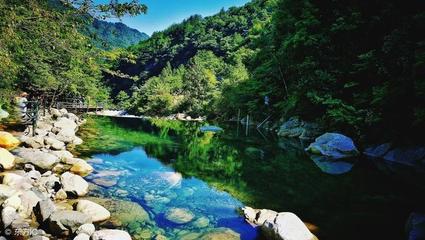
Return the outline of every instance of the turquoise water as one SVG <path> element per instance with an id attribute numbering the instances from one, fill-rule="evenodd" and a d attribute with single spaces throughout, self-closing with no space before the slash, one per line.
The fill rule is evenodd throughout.
<path id="1" fill-rule="evenodd" d="M 316 226 L 315 234 L 321 239 L 339 240 L 364 239 L 405 239 L 405 222 L 412 211 L 425 212 L 424 175 L 411 169 L 362 158 L 345 161 L 332 162 L 317 158 L 310 158 L 303 150 L 307 143 L 292 139 L 278 139 L 274 134 L 260 133 L 250 128 L 248 137 L 242 128 L 235 125 L 219 125 L 225 130 L 218 133 L 203 132 L 199 129 L 202 124 L 188 123 L 173 121 L 147 121 L 123 119 L 97 118 L 91 120 L 81 132 L 85 142 L 80 151 L 82 155 L 90 157 L 96 171 L 88 177 L 89 181 L 96 183 L 95 177 L 104 171 L 120 172 L 106 178 L 108 187 L 101 187 L 98 192 L 101 196 L 133 201 L 144 207 L 150 215 L 153 222 L 141 227 L 153 232 L 161 232 L 170 239 L 182 239 L 182 233 L 196 233 L 200 234 L 216 229 L 228 228 L 240 234 L 241 239 L 258 239 L 258 231 L 245 222 L 237 211 L 241 206 L 246 205 L 254 207 L 294 212 L 304 221 Z M 164 218 L 164 213 L 171 208 L 181 208 L 189 210 L 194 216 L 193 220 L 185 224 L 176 224 Z M 203 227 L 195 226 L 200 217 L 203 221 Z M 96 131 L 99 135 L 91 135 Z"/>
<path id="2" fill-rule="evenodd" d="M 149 156 L 141 146 L 117 155 L 105 154 L 100 154 L 93 156 L 91 163 L 97 171 L 92 176 L 87 178 L 93 180 L 97 174 L 105 170 L 120 173 L 116 186 L 107 188 L 108 197 L 115 197 L 120 198 L 121 194 L 115 190 L 124 189 L 129 192 L 127 198 L 142 205 L 153 217 L 158 227 L 164 229 L 168 236 L 174 239 L 175 237 L 172 233 L 178 230 L 191 230 L 199 232 L 199 228 L 217 228 L 224 227 L 229 228 L 240 234 L 242 240 L 247 240 L 256 239 L 258 234 L 256 229 L 246 223 L 237 211 L 237 209 L 243 207 L 242 203 L 227 193 L 213 188 L 203 181 L 194 177 L 183 178 L 181 174 L 177 172 L 170 166 L 168 166 L 157 159 Z M 191 222 L 184 224 L 175 223 L 167 219 L 164 214 L 170 207 L 186 209 L 193 213 L 194 217 Z M 201 227 L 193 226 L 197 219 L 201 219 L 205 222 L 209 222 Z"/>

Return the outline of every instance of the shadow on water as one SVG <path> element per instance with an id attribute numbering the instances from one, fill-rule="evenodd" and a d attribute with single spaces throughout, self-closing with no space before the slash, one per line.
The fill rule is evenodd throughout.
<path id="1" fill-rule="evenodd" d="M 228 125 L 219 125 L 225 130 L 220 133 L 203 132 L 199 130 L 200 124 L 158 120 L 148 121 L 124 119 L 94 118 L 80 131 L 86 143 L 75 151 L 84 156 L 105 157 L 122 165 L 128 165 L 136 170 L 139 175 L 123 180 L 127 184 L 118 184 L 125 189 L 131 181 L 143 186 L 140 194 L 155 193 L 159 188 L 153 179 L 148 177 L 152 172 L 143 172 L 136 164 L 125 158 L 120 162 L 115 154 L 131 151 L 141 145 L 147 157 L 162 161 L 160 166 L 182 174 L 184 189 L 201 188 L 207 194 L 214 192 L 220 196 L 222 191 L 231 194 L 220 201 L 231 201 L 231 206 L 246 205 L 255 207 L 294 212 L 305 221 L 316 225 L 319 229 L 318 236 L 322 239 L 405 239 L 404 226 L 410 212 L 415 211 L 423 212 L 425 200 L 423 178 L 401 177 L 395 173 L 396 169 L 383 163 L 377 164 L 370 160 L 362 159 L 346 162 L 333 162 L 320 159 L 310 159 L 303 151 L 306 144 L 293 139 L 278 139 L 273 135 L 257 133 L 255 129 L 251 129 L 248 137 L 241 135 L 236 126 Z M 210 220 L 215 227 L 228 227 L 242 234 L 244 239 L 249 239 L 251 228 L 232 209 L 230 216 L 220 217 L 211 216 Z M 187 202 L 195 202 L 190 206 L 202 213 L 212 214 L 219 210 L 210 208 L 214 203 L 208 201 L 204 204 L 206 197 L 196 194 L 191 197 L 172 201 L 172 206 L 187 206 Z M 166 229 L 176 228 L 162 215 L 167 204 L 150 207 L 156 214 L 157 225 Z M 94 167 L 107 169 L 108 165 L 100 165 Z M 112 155 L 94 155 L 98 153 L 112 153 Z M 144 176 L 147 182 L 137 183 Z M 184 196 L 179 190 L 173 191 L 180 196 Z M 146 206 L 142 199 L 137 201 Z"/>

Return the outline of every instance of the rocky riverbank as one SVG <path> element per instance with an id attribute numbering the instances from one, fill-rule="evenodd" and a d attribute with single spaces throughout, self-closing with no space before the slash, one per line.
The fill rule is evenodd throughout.
<path id="1" fill-rule="evenodd" d="M 50 113 L 40 119 L 33 135 L 31 130 L 26 131 L 27 135 L 19 136 L 20 141 L 13 136 L 5 132 L 0 132 L 0 163 L 2 167 L 0 190 L 1 214 L 1 239 L 25 239 L 40 240 L 44 239 L 111 240 L 127 240 L 131 239 L 130 235 L 125 231 L 113 229 L 102 229 L 98 223 L 104 222 L 111 217 L 111 213 L 105 207 L 94 201 L 82 198 L 89 192 L 89 183 L 82 177 L 91 173 L 93 169 L 85 160 L 74 157 L 67 149 L 82 143 L 81 139 L 76 136 L 77 129 L 84 122 L 75 115 L 64 110 L 51 109 Z"/>
<path id="2" fill-rule="evenodd" d="M 267 239 L 274 240 L 319 240 L 314 234 L 313 235 L 304 223 L 295 214 L 288 212 L 283 212 L 279 213 L 275 211 L 266 209 L 254 209 L 250 207 L 244 207 L 243 210 L 246 220 L 252 224 L 261 227 L 262 233 Z"/>

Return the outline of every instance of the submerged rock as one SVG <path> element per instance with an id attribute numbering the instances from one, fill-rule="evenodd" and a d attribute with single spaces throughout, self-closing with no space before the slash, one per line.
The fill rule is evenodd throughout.
<path id="1" fill-rule="evenodd" d="M 108 199 L 92 197 L 87 197 L 84 199 L 91 201 L 100 205 L 107 209 L 110 212 L 111 216 L 109 220 L 111 224 L 118 227 L 123 226 L 129 226 L 130 224 L 135 222 L 140 223 L 150 222 L 150 218 L 148 214 L 143 207 L 136 203 L 128 201 L 112 199 Z"/>
<path id="2" fill-rule="evenodd" d="M 325 133 L 319 137 L 312 143 L 310 145 L 306 150 L 306 151 L 317 155 L 321 155 L 336 159 L 340 158 L 344 158 L 356 156 L 360 153 L 359 152 L 350 138 L 341 134 L 335 133 Z"/>
<path id="3" fill-rule="evenodd" d="M 165 218 L 170 221 L 177 224 L 184 224 L 189 222 L 192 221 L 195 216 L 194 215 L 190 210 L 182 208 L 170 208 L 172 209 L 167 210 L 165 214 Z"/>
<path id="4" fill-rule="evenodd" d="M 201 217 L 197 219 L 193 222 L 192 226 L 193 225 L 196 228 L 204 228 L 209 226 L 210 220 L 206 217 Z"/>
<path id="5" fill-rule="evenodd" d="M 0 148 L 0 162 L 1 168 L 5 170 L 9 170 L 13 168 L 15 164 L 15 156 L 13 155 L 7 150 L 3 148 Z"/>
<path id="6" fill-rule="evenodd" d="M 96 231 L 92 236 L 92 240 L 131 240 L 131 239 L 130 235 L 126 232 L 121 230 L 103 229 L 103 230 Z"/>
<path id="7" fill-rule="evenodd" d="M 214 229 L 200 236 L 202 237 L 198 238 L 201 240 L 240 240 L 240 235 L 232 230 L 227 228 L 216 228 L 218 229 Z"/>
<path id="8" fill-rule="evenodd" d="M 11 134 L 7 132 L 1 131 L 0 132 L 0 146 L 1 148 L 12 149 L 16 147 L 20 144 L 20 141 Z"/>

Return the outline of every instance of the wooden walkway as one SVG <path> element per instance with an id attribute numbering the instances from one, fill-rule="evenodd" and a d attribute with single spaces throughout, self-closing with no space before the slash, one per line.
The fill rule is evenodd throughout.
<path id="1" fill-rule="evenodd" d="M 80 102 L 57 102 L 56 104 L 56 108 L 59 109 L 67 109 L 68 111 L 81 113 L 86 112 L 94 112 L 103 110 L 104 108 L 103 104 L 101 104 L 91 105 Z"/>

